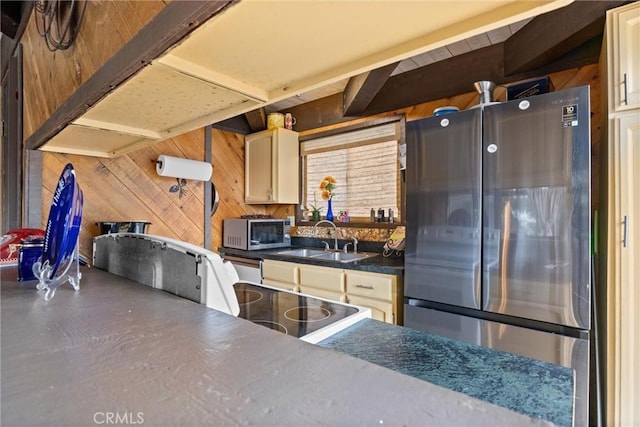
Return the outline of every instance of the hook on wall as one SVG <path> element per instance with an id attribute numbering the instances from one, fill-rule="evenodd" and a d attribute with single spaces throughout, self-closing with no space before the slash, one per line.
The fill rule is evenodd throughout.
<path id="1" fill-rule="evenodd" d="M 169 192 L 173 193 L 178 192 L 179 194 L 179 198 L 186 194 L 186 190 L 185 187 L 187 183 L 186 179 L 182 178 L 176 178 L 177 182 L 178 183 L 170 187 Z"/>
<path id="2" fill-rule="evenodd" d="M 156 166 L 156 172 L 161 176 L 176 178 L 177 184 L 170 187 L 169 191 L 173 193 L 178 193 L 180 198 L 186 194 L 186 189 L 187 179 L 202 181 L 209 181 L 212 174 L 212 166 L 210 163 L 168 156 L 164 155 L 160 155 L 157 160 L 151 160 Z"/>

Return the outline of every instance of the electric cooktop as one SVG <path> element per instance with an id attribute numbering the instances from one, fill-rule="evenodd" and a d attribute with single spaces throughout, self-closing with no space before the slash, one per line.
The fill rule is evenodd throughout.
<path id="1" fill-rule="evenodd" d="M 239 282 L 234 284 L 234 288 L 240 308 L 239 317 L 311 343 L 316 343 L 354 324 L 363 319 L 372 317 L 370 309 L 327 300 L 320 298 L 246 282 Z"/>

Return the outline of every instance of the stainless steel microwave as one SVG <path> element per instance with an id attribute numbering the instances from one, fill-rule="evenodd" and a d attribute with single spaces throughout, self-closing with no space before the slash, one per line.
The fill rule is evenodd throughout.
<path id="1" fill-rule="evenodd" d="M 233 248 L 245 250 L 258 250 L 285 247 L 291 246 L 291 241 L 290 230 L 291 226 L 288 219 L 225 219 L 223 223 L 223 246 L 229 248 Z"/>

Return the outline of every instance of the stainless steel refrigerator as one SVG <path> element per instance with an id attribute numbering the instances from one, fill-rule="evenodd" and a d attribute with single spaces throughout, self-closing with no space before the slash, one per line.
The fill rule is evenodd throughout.
<path id="1" fill-rule="evenodd" d="M 406 129 L 407 157 L 406 176 L 407 184 L 404 325 L 410 327 L 572 368 L 575 373 L 575 396 L 574 425 L 588 425 L 589 365 L 591 330 L 590 193 L 590 111 L 589 86 L 585 86 L 502 103 L 489 103 L 464 111 L 409 122 Z"/>

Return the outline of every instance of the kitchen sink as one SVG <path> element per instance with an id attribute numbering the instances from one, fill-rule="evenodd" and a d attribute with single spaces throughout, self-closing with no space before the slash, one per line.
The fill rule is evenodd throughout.
<path id="1" fill-rule="evenodd" d="M 376 253 L 370 253 L 366 252 L 360 253 L 347 253 L 336 251 L 330 251 L 315 249 L 306 249 L 293 249 L 279 252 L 276 254 L 294 257 L 311 258 L 321 260 L 334 261 L 344 263 L 353 262 L 373 257 L 379 255 Z"/>
<path id="2" fill-rule="evenodd" d="M 333 252 L 324 252 L 324 253 L 313 258 L 342 262 L 351 262 L 360 260 L 372 257 L 378 255 L 375 253 L 355 253 Z"/>
<path id="3" fill-rule="evenodd" d="M 295 249 L 283 251 L 276 253 L 279 255 L 283 255 L 297 257 L 313 257 L 324 254 L 326 251 L 319 249 L 306 249 Z"/>

